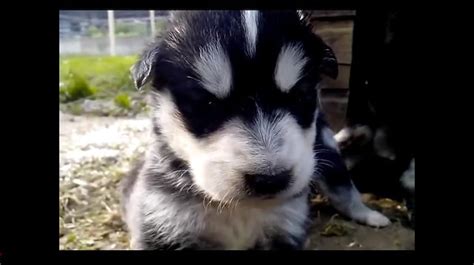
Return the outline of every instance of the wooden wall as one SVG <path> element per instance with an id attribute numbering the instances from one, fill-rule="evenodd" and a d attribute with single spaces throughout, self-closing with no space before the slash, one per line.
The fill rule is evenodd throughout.
<path id="1" fill-rule="evenodd" d="M 321 99 L 322 107 L 332 128 L 337 131 L 344 125 L 347 105 L 347 98 L 349 90 L 349 82 L 351 66 L 352 54 L 353 26 L 355 11 L 348 10 L 346 11 L 315 11 L 307 11 L 310 15 L 310 19 L 314 32 L 320 36 L 333 50 L 338 61 L 339 67 L 339 74 L 337 79 L 333 80 L 329 78 L 324 78 L 321 87 Z"/>

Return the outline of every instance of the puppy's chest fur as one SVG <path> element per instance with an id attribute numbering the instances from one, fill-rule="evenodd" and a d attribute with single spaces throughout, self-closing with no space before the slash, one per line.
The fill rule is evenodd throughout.
<path id="1" fill-rule="evenodd" d="M 270 248 L 275 237 L 286 237 L 285 240 L 292 241 L 294 237 L 299 238 L 305 235 L 305 230 L 304 226 L 308 215 L 306 202 L 303 197 L 284 203 L 280 205 L 267 208 L 257 208 L 243 207 L 236 209 L 229 209 L 224 212 L 213 211 L 207 215 L 208 224 L 205 230 L 205 234 L 209 235 L 213 238 L 220 239 L 221 243 L 227 249 L 249 249 L 253 248 L 257 245 L 262 248 Z M 297 242 L 289 242 L 287 243 L 297 245 Z"/>
<path id="2" fill-rule="evenodd" d="M 214 205 L 208 205 L 204 202 L 196 200 L 184 202 L 180 199 L 171 197 L 167 194 L 163 194 L 158 191 L 149 191 L 142 203 L 143 218 L 142 223 L 148 229 L 142 231 L 143 236 L 150 237 L 144 241 L 156 240 L 171 245 L 177 245 L 183 248 L 191 248 L 204 249 L 209 248 L 235 250 L 259 248 L 270 249 L 276 238 L 290 245 L 299 245 L 306 235 L 306 225 L 308 221 L 308 203 L 305 195 L 272 205 L 243 205 L 239 204 L 226 207 L 218 207 Z"/>

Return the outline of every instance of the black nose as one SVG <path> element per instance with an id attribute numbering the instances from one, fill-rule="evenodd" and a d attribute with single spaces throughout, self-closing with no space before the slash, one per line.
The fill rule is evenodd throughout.
<path id="1" fill-rule="evenodd" d="M 289 185 L 291 177 L 291 173 L 289 170 L 273 175 L 253 174 L 248 174 L 244 175 L 247 188 L 250 195 L 255 196 L 264 196 L 273 195 L 285 189 Z"/>

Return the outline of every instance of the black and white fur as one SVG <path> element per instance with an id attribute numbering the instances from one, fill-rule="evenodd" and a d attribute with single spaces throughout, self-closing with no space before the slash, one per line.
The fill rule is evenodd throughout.
<path id="1" fill-rule="evenodd" d="M 337 77 L 337 62 L 331 50 L 301 22 L 297 12 L 255 11 L 182 11 L 173 13 L 168 32 L 161 41 L 150 46 L 131 70 L 138 89 L 150 81 L 152 86 L 151 99 L 154 140 L 145 157 L 124 180 L 122 186 L 124 218 L 130 231 L 132 248 L 150 250 L 202 249 L 303 249 L 309 226 L 309 196 L 312 185 L 317 183 L 340 212 L 360 222 L 375 226 L 385 226 L 390 223 L 386 217 L 362 204 L 359 192 L 355 188 L 339 155 L 332 133 L 319 110 L 316 87 L 322 74 Z"/>

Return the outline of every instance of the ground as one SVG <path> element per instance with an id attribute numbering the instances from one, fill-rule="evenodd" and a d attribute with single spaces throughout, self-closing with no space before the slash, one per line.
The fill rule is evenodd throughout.
<path id="1" fill-rule="evenodd" d="M 130 118 L 117 117 L 75 116 L 60 112 L 60 249 L 86 249 L 101 250 L 128 249 L 128 236 L 120 216 L 117 185 L 134 159 L 145 151 L 146 144 L 149 139 L 149 128 L 150 122 L 146 115 Z M 390 216 L 393 222 L 390 227 L 378 229 L 357 224 L 336 214 L 323 198 L 315 198 L 313 210 L 315 220 L 308 248 L 315 250 L 414 250 L 415 232 L 402 224 L 406 218 L 406 209 L 398 203 L 385 199 L 376 199 L 366 196 L 367 202 Z"/>

